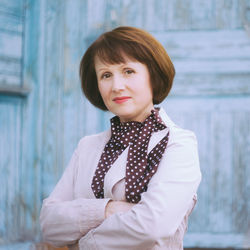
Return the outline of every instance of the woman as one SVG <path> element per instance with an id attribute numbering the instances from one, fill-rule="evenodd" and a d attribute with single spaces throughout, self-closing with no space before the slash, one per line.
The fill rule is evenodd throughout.
<path id="1" fill-rule="evenodd" d="M 68 245 L 70 249 L 132 250 L 139 249 L 183 249 L 183 237 L 187 227 L 187 220 L 196 202 L 196 192 L 201 179 L 197 149 L 197 141 L 193 132 L 180 128 L 170 119 L 162 108 L 153 107 L 165 99 L 171 88 L 175 72 L 172 62 L 161 44 L 146 32 L 140 29 L 129 27 L 119 27 L 111 31 L 104 33 L 90 46 L 81 60 L 80 69 L 80 75 L 83 92 L 92 104 L 101 109 L 110 111 L 116 116 L 111 119 L 111 129 L 97 135 L 87 136 L 80 140 L 71 160 L 62 177 L 52 193 L 43 203 L 40 220 L 45 241 L 58 246 Z"/>

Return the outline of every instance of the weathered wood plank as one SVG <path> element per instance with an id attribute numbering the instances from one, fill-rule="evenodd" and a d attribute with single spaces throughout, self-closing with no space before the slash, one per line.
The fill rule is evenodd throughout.
<path id="1" fill-rule="evenodd" d="M 0 3 L 0 12 L 3 13 L 8 13 L 13 15 L 17 17 L 22 17 L 24 14 L 24 0 L 17 0 L 19 1 L 13 0 L 1 0 Z"/>
<path id="2" fill-rule="evenodd" d="M 32 250 L 36 250 L 33 246 L 31 242 L 16 242 L 16 243 L 1 245 L 0 246 L 0 250 L 28 250 L 26 249 Z M 38 249 L 41 250 L 43 249 Z"/>
<path id="3" fill-rule="evenodd" d="M 62 171 L 62 162 L 63 158 L 61 154 L 63 147 L 63 135 L 62 137 L 63 129 L 62 116 L 63 108 L 62 104 L 63 96 L 63 79 L 64 75 L 63 70 L 63 41 L 63 29 L 63 24 L 64 6 L 65 2 L 61 1 L 46 1 L 45 12 L 46 17 L 44 18 L 46 28 L 44 36 L 45 55 L 44 59 L 45 67 L 44 72 L 46 76 L 44 84 L 44 103 L 44 130 L 43 134 L 44 138 L 44 142 L 43 151 L 46 156 L 43 163 L 43 171 L 42 182 L 47 183 L 44 187 L 44 194 L 48 195 L 54 186 L 54 184 L 58 179 Z"/>
<path id="4" fill-rule="evenodd" d="M 19 34 L 21 34 L 23 30 L 23 17 L 21 17 L 8 13 L 7 14 L 4 10 L 3 13 L 0 7 L 0 30 L 7 32 L 11 32 Z"/>
<path id="5" fill-rule="evenodd" d="M 190 6 L 191 1 L 184 1 L 180 0 L 174 1 L 176 0 L 170 0 L 171 1 L 168 1 L 167 11 L 168 9 L 167 26 L 167 30 L 186 30 L 190 28 L 190 22 L 191 20 L 190 15 L 191 11 Z"/>
<path id="6" fill-rule="evenodd" d="M 195 233 L 187 234 L 185 237 L 184 242 L 184 246 L 187 247 L 191 247 L 195 246 L 207 249 L 227 249 L 225 248 L 233 249 L 231 248 L 240 249 L 249 249 L 250 245 L 246 235 L 239 234 L 235 233 L 229 234 L 212 234 L 204 232 L 202 233 Z"/>
<path id="7" fill-rule="evenodd" d="M 20 86 L 21 82 L 20 76 L 16 75 L 12 75 L 0 74 L 0 84 L 11 86 L 11 85 L 14 86 Z"/>
<path id="8" fill-rule="evenodd" d="M 250 246 L 250 226 L 250 222 L 248 218 L 250 211 L 249 193 L 250 187 L 249 177 L 250 165 L 250 111 L 246 111 L 244 112 L 236 112 L 232 113 L 233 122 L 232 137 L 233 142 L 232 145 L 233 149 L 232 160 L 233 166 L 232 185 L 233 189 L 232 196 L 233 201 L 232 208 L 233 212 L 232 214 L 233 228 L 232 226 L 233 231 L 239 232 L 248 235 L 249 244 Z"/>
<path id="9" fill-rule="evenodd" d="M 211 173 L 210 168 L 212 161 L 211 153 L 212 149 L 211 144 L 211 112 L 208 111 L 206 112 L 195 111 L 191 108 L 190 111 L 181 113 L 183 118 L 183 126 L 188 128 L 195 132 L 198 142 L 198 148 L 199 156 L 202 172 L 202 180 L 198 190 L 198 200 L 197 205 L 194 210 L 189 220 L 189 228 L 188 232 L 199 232 L 201 228 L 208 230 L 209 220 L 208 212 L 208 208 L 210 204 L 209 195 L 210 191 L 208 187 L 209 187 Z"/>
<path id="10" fill-rule="evenodd" d="M 0 30 L 0 84 L 16 85 L 20 85 L 21 83 L 21 67 L 22 47 L 21 49 L 22 43 L 22 37 L 20 34 L 10 33 L 5 32 L 2 30 Z"/>
<path id="11" fill-rule="evenodd" d="M 234 59 L 228 60 L 230 59 L 212 60 L 188 59 L 181 59 L 183 60 L 173 59 L 175 67 L 177 73 L 219 73 L 221 74 L 229 72 L 232 73 L 249 73 L 250 63 L 250 59 L 242 60 L 244 59 Z"/>
<path id="12" fill-rule="evenodd" d="M 192 0 L 189 7 L 190 9 L 190 29 L 194 30 L 198 29 L 199 30 L 213 29 L 215 27 L 216 13 L 214 10 L 214 7 L 216 3 L 216 1 L 212 0 L 208 1 L 200 0 Z"/>
<path id="13" fill-rule="evenodd" d="M 94 30 L 103 30 L 104 26 L 106 4 L 106 0 L 88 0 L 87 3 L 87 30 L 85 34 L 85 35 L 88 34 Z"/>
<path id="14" fill-rule="evenodd" d="M 164 45 L 174 62 L 177 73 L 228 73 L 226 72 L 235 73 L 249 73 L 250 65 L 250 40 L 246 32 L 242 30 L 237 31 L 221 31 L 199 32 L 171 32 L 156 34 L 155 35 Z"/>
<path id="15" fill-rule="evenodd" d="M 153 33 L 157 39 L 159 39 L 170 53 L 171 57 L 180 59 L 183 58 L 204 59 L 208 58 L 213 59 L 248 59 L 250 56 L 249 52 L 250 46 L 250 38 L 245 30 L 225 30 L 221 31 L 217 30 L 215 31 L 194 31 L 172 32 Z"/>
<path id="16" fill-rule="evenodd" d="M 150 19 L 148 15 L 144 15 L 145 11 L 147 11 L 147 7 L 149 3 L 150 5 L 150 1 L 141 0 L 137 0 L 135 5 L 133 0 L 125 0 L 121 1 L 121 8 L 122 13 L 118 13 L 121 14 L 121 20 L 120 25 L 129 26 L 139 27 L 143 27 Z M 157 27 L 157 25 L 154 26 Z"/>
<path id="17" fill-rule="evenodd" d="M 0 84 L 13 85 L 20 85 L 21 83 L 21 60 L 7 57 L 0 57 Z"/>
<path id="18" fill-rule="evenodd" d="M 216 28 L 219 29 L 229 29 L 242 28 L 244 25 L 244 21 L 241 17 L 241 10 L 242 2 L 238 0 L 230 0 L 232 1 L 225 0 L 221 0 L 219 1 L 215 1 L 215 9 L 214 7 L 216 14 Z"/>
<path id="19" fill-rule="evenodd" d="M 0 57 L 0 74 L 7 75 L 17 75 L 20 79 L 21 69 L 21 58 L 15 59 L 16 58 L 4 57 Z"/>
<path id="20" fill-rule="evenodd" d="M 240 74 L 233 74 L 229 72 L 223 74 L 205 73 L 207 74 L 200 73 L 196 74 L 188 73 L 177 73 L 174 82 L 173 87 L 170 93 L 170 96 L 216 96 L 223 95 L 221 96 L 232 95 L 250 95 L 250 73 Z"/>
<path id="21" fill-rule="evenodd" d="M 211 145 L 210 149 L 207 149 L 207 153 L 211 153 L 210 154 L 212 161 L 210 166 L 206 165 L 210 170 L 210 176 L 208 189 L 210 190 L 209 195 L 209 206 L 208 210 L 209 216 L 209 221 L 208 228 L 211 233 L 230 233 L 232 226 L 232 192 L 231 194 L 232 186 L 232 158 L 233 148 L 232 146 L 233 142 L 231 138 L 232 126 L 232 117 L 230 112 L 224 112 L 216 111 L 211 114 L 212 132 L 208 135 L 211 141 Z"/>
<path id="22" fill-rule="evenodd" d="M 22 241 L 31 241 L 38 240 L 40 236 L 39 215 L 41 206 L 42 186 L 46 186 L 42 181 L 41 175 L 42 165 L 44 160 L 43 147 L 43 134 L 44 124 L 42 119 L 43 115 L 44 77 L 45 79 L 44 66 L 44 46 L 42 36 L 44 39 L 44 26 L 42 21 L 45 17 L 44 13 L 45 9 L 44 7 L 45 1 L 40 1 L 26 0 L 27 6 L 25 17 L 25 32 L 23 66 L 23 84 L 32 90 L 29 95 L 25 100 L 23 104 L 22 123 L 22 143 L 21 145 L 22 151 L 20 181 L 21 204 L 19 212 L 20 226 L 19 236 Z"/>
<path id="23" fill-rule="evenodd" d="M 139 11 L 143 12 L 142 13 L 143 18 L 143 22 L 141 25 L 143 28 L 152 32 L 153 31 L 158 32 L 167 30 L 166 29 L 167 19 L 172 12 L 169 11 L 169 5 L 172 4 L 168 1 L 158 1 L 146 0 L 148 1 L 143 1 L 143 3 L 139 3 L 142 5 L 136 5 L 137 9 L 137 15 L 135 16 L 141 16 Z"/>
<path id="24" fill-rule="evenodd" d="M 11 96 L 21 97 L 25 97 L 29 94 L 30 90 L 30 89 L 26 88 L 28 87 L 16 86 L 4 85 L 0 85 L 0 95 Z"/>
<path id="25" fill-rule="evenodd" d="M 19 191 L 20 185 L 20 181 L 19 177 L 20 171 L 20 164 L 21 150 L 20 146 L 21 134 L 20 136 L 21 128 L 21 101 L 17 99 L 0 98 L 0 170 L 0 178 L 2 187 L 0 190 L 0 242 L 6 242 L 16 240 L 19 238 L 19 221 L 20 195 Z"/>
<path id="26" fill-rule="evenodd" d="M 196 112 L 200 113 L 207 112 L 230 112 L 233 114 L 236 112 L 245 112 L 249 111 L 250 107 L 250 99 L 248 95 L 244 96 L 245 95 L 239 96 L 232 96 L 219 96 L 203 97 L 205 96 L 191 98 L 184 96 L 177 96 L 179 97 L 170 96 L 163 102 L 160 105 L 164 107 L 168 112 L 170 116 L 183 126 L 187 128 L 183 122 L 184 122 L 182 115 L 179 114 L 179 110 L 185 113 L 192 112 Z"/>
<path id="27" fill-rule="evenodd" d="M 83 17 L 87 15 L 87 7 L 83 5 L 81 0 L 74 1 L 67 1 L 65 4 L 64 27 L 64 46 L 63 67 L 68 70 L 64 71 L 63 88 L 63 103 L 62 101 L 63 109 L 62 117 L 63 123 L 63 130 L 67 132 L 63 136 L 63 156 L 62 169 L 66 166 L 79 140 L 85 133 L 85 117 L 84 102 L 80 85 L 79 74 L 79 65 L 81 57 L 84 52 L 83 48 L 85 44 L 84 44 L 83 34 L 78 31 L 87 27 L 87 19 Z M 76 24 L 72 27 L 72 23 Z M 83 45 L 79 44 L 83 43 Z"/>
<path id="28" fill-rule="evenodd" d="M 10 33 L 5 32 L 0 30 L 0 38 L 1 36 L 0 43 L 0 56 L 3 57 L 8 57 L 18 59 L 20 59 L 22 55 L 22 37 L 20 34 Z"/>
<path id="29" fill-rule="evenodd" d="M 246 23 L 248 1 L 230 0 L 224 0 L 218 1 L 214 0 L 206 1 L 200 0 L 178 1 L 172 0 L 166 1 L 152 0 L 154 1 L 149 1 L 144 5 L 146 9 L 143 13 L 145 22 L 143 22 L 141 27 L 143 27 L 151 31 L 161 31 L 163 26 L 165 31 L 169 31 L 174 30 L 178 31 L 189 30 L 204 30 L 227 29 L 243 28 Z M 136 6 L 138 13 L 140 13 L 140 5 Z"/>

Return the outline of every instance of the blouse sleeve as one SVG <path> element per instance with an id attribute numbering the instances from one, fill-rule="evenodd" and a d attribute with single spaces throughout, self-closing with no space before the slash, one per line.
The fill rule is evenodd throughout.
<path id="1" fill-rule="evenodd" d="M 174 131 L 170 131 L 170 137 L 169 142 L 161 163 L 156 173 L 152 178 L 148 186 L 148 190 L 141 195 L 141 201 L 137 204 L 129 211 L 125 213 L 117 213 L 107 218 L 101 225 L 94 229 L 89 231 L 85 236 L 80 239 L 79 244 L 80 250 L 95 250 L 99 249 L 103 250 L 118 249 L 120 250 L 151 249 L 158 240 L 164 237 L 173 236 L 178 228 L 189 209 L 197 190 L 201 177 L 197 148 L 197 143 L 195 135 L 191 131 L 183 130 L 179 131 L 177 127 Z"/>
<path id="2" fill-rule="evenodd" d="M 105 211 L 105 207 L 109 199 L 86 199 L 84 198 L 74 199 L 74 184 L 78 166 L 78 151 L 76 149 L 62 177 L 49 197 L 43 201 L 43 203 L 40 215 L 40 222 L 44 241 L 56 246 L 63 246 L 73 244 L 89 231 L 102 223 L 105 217 L 104 213 Z"/>

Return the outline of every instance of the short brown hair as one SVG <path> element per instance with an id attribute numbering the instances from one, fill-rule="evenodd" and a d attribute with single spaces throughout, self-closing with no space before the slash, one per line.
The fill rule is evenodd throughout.
<path id="1" fill-rule="evenodd" d="M 172 86 L 175 70 L 171 60 L 163 46 L 151 35 L 147 32 L 141 29 L 132 27 L 122 26 L 111 31 L 103 33 L 87 50 L 83 56 L 80 63 L 80 75 L 82 90 L 85 95 L 93 105 L 103 110 L 108 110 L 104 103 L 98 88 L 98 84 L 95 69 L 95 57 L 98 56 L 104 63 L 113 64 L 125 63 L 124 55 L 125 55 L 132 60 L 135 60 L 147 66 L 150 76 L 151 85 L 153 93 L 153 104 L 159 104 L 166 98 L 170 91 Z"/>

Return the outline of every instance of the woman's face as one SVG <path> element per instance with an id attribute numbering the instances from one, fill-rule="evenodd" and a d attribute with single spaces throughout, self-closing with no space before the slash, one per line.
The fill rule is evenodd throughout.
<path id="1" fill-rule="evenodd" d="M 116 115 L 120 118 L 121 122 L 133 121 L 137 121 L 142 122 L 150 113 L 153 108 L 153 98 L 151 86 L 150 81 L 150 76 L 148 71 L 147 66 L 137 61 L 132 61 L 125 57 L 125 63 L 117 64 L 107 64 L 103 62 L 97 57 L 95 59 L 95 68 L 97 76 L 98 83 L 98 87 L 103 100 L 105 104 L 109 111 Z"/>

